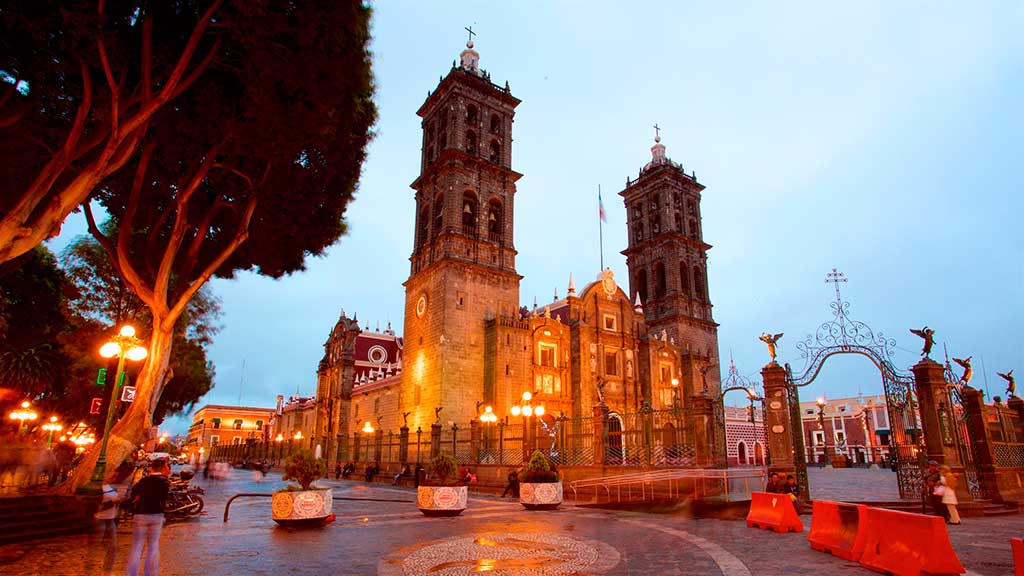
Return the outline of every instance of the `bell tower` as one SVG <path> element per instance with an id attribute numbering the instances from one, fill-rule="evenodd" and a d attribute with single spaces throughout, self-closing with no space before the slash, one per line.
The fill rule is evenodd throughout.
<path id="1" fill-rule="evenodd" d="M 423 133 L 420 176 L 410 185 L 415 190 L 416 226 L 410 276 L 404 284 L 406 291 L 402 385 L 400 402 L 403 412 L 411 412 L 409 427 L 427 429 L 435 420 L 435 408 L 443 408 L 437 417 L 442 421 L 466 422 L 476 416 L 476 401 L 481 398 L 484 375 L 484 323 L 498 314 L 509 314 L 518 309 L 520 275 L 516 272 L 513 227 L 515 183 L 522 175 L 511 169 L 511 132 L 515 109 L 521 101 L 511 95 L 507 82 L 503 87 L 493 83 L 488 73 L 479 67 L 479 55 L 473 48 L 472 36 L 460 58 L 418 110 Z"/>
<path id="2" fill-rule="evenodd" d="M 721 387 L 718 354 L 717 325 L 713 319 L 707 280 L 707 251 L 712 247 L 704 241 L 701 224 L 700 203 L 704 186 L 697 182 L 694 174 L 687 174 L 682 166 L 667 157 L 660 136 L 660 129 L 655 125 L 657 132 L 651 161 L 644 166 L 635 180 L 627 178 L 626 187 L 621 193 L 627 210 L 628 248 L 622 252 L 626 256 L 630 279 L 631 298 L 642 302 L 646 323 L 650 333 L 656 335 L 663 331 L 676 342 L 683 354 L 682 362 L 684 379 L 689 394 L 699 393 L 707 386 L 709 393 L 717 394 Z"/>

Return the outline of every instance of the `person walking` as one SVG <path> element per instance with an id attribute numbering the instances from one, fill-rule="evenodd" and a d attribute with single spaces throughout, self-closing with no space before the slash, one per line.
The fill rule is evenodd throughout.
<path id="1" fill-rule="evenodd" d="M 170 470 L 166 460 L 156 460 L 150 468 L 150 474 L 140 480 L 133 489 L 133 511 L 132 542 L 128 558 L 127 571 L 128 576 L 138 576 L 143 547 L 144 543 L 147 549 L 144 570 L 145 576 L 157 576 L 159 572 L 159 542 L 164 520 L 164 508 L 168 495 L 170 483 L 168 478 Z"/>
<path id="2" fill-rule="evenodd" d="M 425 469 L 421 463 L 417 462 L 415 466 L 414 473 L 414 487 L 418 488 L 423 478 L 424 472 L 425 474 Z"/>
<path id="3" fill-rule="evenodd" d="M 941 486 L 941 475 L 938 468 L 938 463 L 934 460 L 929 460 L 927 464 L 928 466 L 928 471 L 924 478 L 923 493 L 934 513 L 944 518 L 945 521 L 949 522 L 948 510 L 942 501 L 944 489 L 941 490 L 937 487 Z"/>
<path id="4" fill-rule="evenodd" d="M 956 495 L 957 479 L 950 467 L 945 465 L 939 468 L 940 478 L 940 485 L 942 489 L 941 501 L 945 506 L 947 510 L 947 524 L 959 525 L 961 521 L 957 508 L 958 503 L 958 499 Z"/>
<path id="5" fill-rule="evenodd" d="M 519 498 L 519 485 L 518 470 L 512 467 L 507 476 L 507 484 L 501 496 L 503 499 L 510 491 L 513 497 Z"/>
<path id="6" fill-rule="evenodd" d="M 94 537 L 98 547 L 103 550 L 104 556 L 102 573 L 109 576 L 112 572 L 117 548 L 117 531 L 116 522 L 120 497 L 115 487 L 110 484 L 102 484 L 102 496 L 99 509 L 94 516 L 95 525 L 94 530 Z"/>

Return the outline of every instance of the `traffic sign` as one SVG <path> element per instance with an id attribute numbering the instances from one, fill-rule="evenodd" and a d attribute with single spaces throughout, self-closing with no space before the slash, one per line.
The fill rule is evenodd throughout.
<path id="1" fill-rule="evenodd" d="M 90 410 L 89 414 L 100 414 L 102 405 L 102 398 L 93 398 L 91 401 Z"/>
<path id="2" fill-rule="evenodd" d="M 136 388 L 133 386 L 124 386 L 122 389 L 121 401 L 126 402 L 133 402 L 135 397 Z"/>

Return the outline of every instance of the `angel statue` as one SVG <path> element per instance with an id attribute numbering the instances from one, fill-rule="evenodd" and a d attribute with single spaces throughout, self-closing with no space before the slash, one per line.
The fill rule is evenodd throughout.
<path id="1" fill-rule="evenodd" d="M 440 413 L 443 409 L 443 407 L 436 407 L 435 409 L 435 413 L 436 423 L 440 423 Z"/>
<path id="2" fill-rule="evenodd" d="M 706 392 L 708 391 L 707 373 L 713 366 L 714 368 L 718 364 L 706 363 L 699 368 L 701 376 L 703 391 Z M 774 347 L 774 342 L 769 346 Z M 773 359 L 774 361 L 774 354 Z"/>
<path id="3" fill-rule="evenodd" d="M 953 357 L 954 362 L 963 367 L 964 371 L 959 382 L 961 386 L 967 386 L 972 378 L 973 374 L 973 370 L 971 364 L 972 356 L 969 356 L 965 359 L 961 359 Z"/>
<path id="4" fill-rule="evenodd" d="M 408 417 L 413 412 L 409 411 L 405 411 L 407 412 L 403 412 L 402 416 L 403 416 L 404 425 L 407 426 L 408 422 Z"/>
<path id="5" fill-rule="evenodd" d="M 783 335 L 783 333 L 772 335 L 763 332 L 758 339 L 767 344 L 772 363 L 776 362 L 776 343 Z"/>
<path id="6" fill-rule="evenodd" d="M 911 333 L 918 336 L 924 340 L 923 349 L 921 355 L 925 357 L 930 357 L 930 353 L 934 342 L 934 335 L 935 331 L 925 326 L 920 330 L 910 329 Z"/>
<path id="7" fill-rule="evenodd" d="M 1006 391 L 1008 398 L 1015 395 L 1015 391 L 1016 387 L 1015 383 L 1015 379 L 1013 375 L 1013 370 L 1011 370 L 1007 373 L 996 373 L 1001 377 L 1008 382 Z"/>

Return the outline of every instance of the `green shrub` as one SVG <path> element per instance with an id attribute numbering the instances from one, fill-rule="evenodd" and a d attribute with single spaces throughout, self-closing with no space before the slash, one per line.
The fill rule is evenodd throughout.
<path id="1" fill-rule="evenodd" d="M 326 467 L 324 461 L 315 457 L 311 451 L 307 450 L 301 450 L 287 457 L 284 467 L 283 481 L 294 480 L 300 484 L 302 490 L 309 490 L 312 482 L 324 476 L 326 472 Z"/>
<path id="2" fill-rule="evenodd" d="M 431 484 L 441 486 L 445 486 L 457 484 L 459 480 L 458 475 L 458 463 L 454 457 L 442 451 L 430 461 L 430 467 L 432 478 Z"/>
<path id="3" fill-rule="evenodd" d="M 551 483 L 560 481 L 560 475 L 558 471 L 553 469 L 546 457 L 541 451 L 535 450 L 532 454 L 529 462 L 525 468 L 520 472 L 520 481 L 528 483 Z"/>

